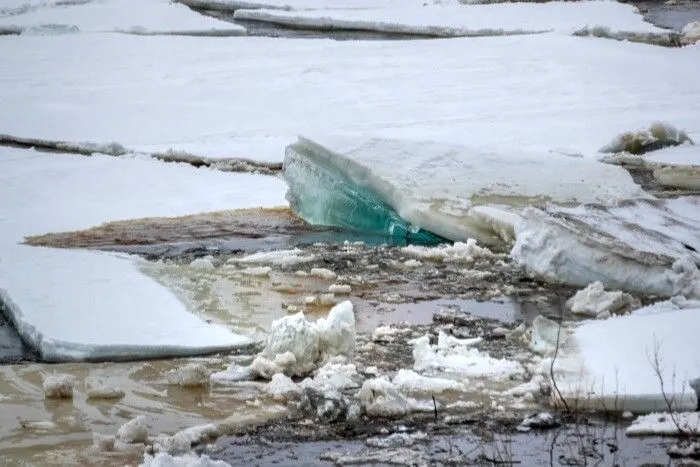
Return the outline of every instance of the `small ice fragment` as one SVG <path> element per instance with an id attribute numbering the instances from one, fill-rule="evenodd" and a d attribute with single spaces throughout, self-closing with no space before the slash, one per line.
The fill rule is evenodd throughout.
<path id="1" fill-rule="evenodd" d="M 146 443 L 148 436 L 148 429 L 145 420 L 145 416 L 139 415 L 121 426 L 118 430 L 115 438 L 124 443 L 130 444 L 139 443 Z"/>
<path id="2" fill-rule="evenodd" d="M 215 269 L 213 262 L 213 257 L 209 255 L 201 258 L 197 258 L 190 262 L 189 266 L 193 268 L 204 270 L 211 270 Z"/>
<path id="3" fill-rule="evenodd" d="M 297 399 L 301 397 L 302 389 L 287 376 L 281 373 L 274 374 L 271 380 L 267 385 L 265 390 L 272 399 L 283 402 L 285 401 Z"/>
<path id="4" fill-rule="evenodd" d="M 117 387 L 110 387 L 104 384 L 102 380 L 94 378 L 90 378 L 85 381 L 86 394 L 88 399 L 119 399 L 124 397 L 125 393 L 123 390 Z"/>
<path id="5" fill-rule="evenodd" d="M 232 467 L 229 463 L 219 460 L 213 460 L 206 455 L 199 457 L 193 453 L 187 453 L 180 456 L 174 456 L 165 452 L 161 452 L 153 456 L 148 454 L 144 454 L 144 461 L 138 467 Z"/>
<path id="6" fill-rule="evenodd" d="M 684 26 L 681 31 L 681 35 L 680 40 L 682 45 L 692 45 L 700 42 L 700 21 L 693 21 Z"/>
<path id="7" fill-rule="evenodd" d="M 333 284 L 331 285 L 330 285 L 328 290 L 330 293 L 337 294 L 344 294 L 346 295 L 351 293 L 352 289 L 350 285 L 338 284 Z"/>
<path id="8" fill-rule="evenodd" d="M 533 322 L 532 327 L 532 331 L 530 347 L 534 352 L 544 355 L 554 351 L 558 343 L 561 347 L 565 339 L 566 333 L 560 330 L 560 324 L 542 316 L 537 316 Z"/>
<path id="9" fill-rule="evenodd" d="M 608 317 L 613 314 L 619 314 L 639 305 L 639 303 L 630 295 L 621 291 L 612 291 L 606 292 L 603 285 L 600 281 L 596 281 L 578 292 L 566 302 L 566 306 L 575 314 L 601 318 Z"/>
<path id="10" fill-rule="evenodd" d="M 56 374 L 54 375 L 48 375 L 44 377 L 43 383 L 43 387 L 45 398 L 52 398 L 59 399 L 64 398 L 68 399 L 73 397 L 73 390 L 74 378 L 72 375 L 62 374 Z"/>
<path id="11" fill-rule="evenodd" d="M 406 268 L 413 269 L 422 266 L 421 262 L 415 259 L 411 259 L 407 260 L 403 263 Z"/>
<path id="12" fill-rule="evenodd" d="M 410 406 L 408 401 L 397 389 L 393 384 L 383 377 L 366 380 L 357 395 L 360 400 L 361 405 L 367 415 L 377 417 L 389 417 L 405 415 L 409 410 Z"/>
<path id="13" fill-rule="evenodd" d="M 337 278 L 337 274 L 329 269 L 323 268 L 311 268 L 309 275 L 320 278 L 328 280 L 334 280 Z"/>
<path id="14" fill-rule="evenodd" d="M 167 373 L 168 384 L 175 385 L 189 387 L 203 386 L 209 383 L 209 374 L 205 367 L 199 363 L 189 363 L 186 366 L 171 370 Z"/>
<path id="15" fill-rule="evenodd" d="M 115 447 L 115 443 L 116 439 L 114 435 L 106 435 L 97 433 L 93 433 L 93 447 L 96 451 L 101 452 L 107 452 L 114 451 Z"/>
<path id="16" fill-rule="evenodd" d="M 242 270 L 241 272 L 243 275 L 257 277 L 269 277 L 272 268 L 268 266 L 262 266 L 260 267 L 249 267 Z"/>

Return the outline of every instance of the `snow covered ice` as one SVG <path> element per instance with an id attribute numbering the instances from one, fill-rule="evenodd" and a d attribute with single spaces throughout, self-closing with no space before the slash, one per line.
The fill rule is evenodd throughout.
<path id="1" fill-rule="evenodd" d="M 331 8 L 293 9 L 296 5 L 290 2 L 292 8 L 266 10 L 257 8 L 252 10 L 238 9 L 233 16 L 237 19 L 260 21 L 303 29 L 330 30 L 362 30 L 389 33 L 423 35 L 436 37 L 487 36 L 518 34 L 533 34 L 553 31 L 569 34 L 589 26 L 604 28 L 614 33 L 655 33 L 660 35 L 666 32 L 645 22 L 633 6 L 610 1 L 594 1 L 566 2 L 554 1 L 542 4 L 520 3 L 508 3 L 493 5 L 464 5 L 453 1 L 446 4 L 431 4 L 424 2 L 409 2 L 398 7 L 364 7 L 335 5 Z"/>
<path id="2" fill-rule="evenodd" d="M 673 401 L 674 410 L 695 410 L 697 406 L 697 397 L 690 383 L 700 376 L 697 364 L 697 354 L 692 347 L 700 321 L 700 307 L 682 308 L 670 302 L 662 302 L 636 311 L 630 315 L 580 323 L 562 344 L 554 369 L 555 380 L 562 396 L 571 408 L 643 412 L 668 410 L 666 397 Z M 661 376 L 654 371 L 657 365 Z M 665 395 L 662 392 L 662 381 Z"/>
<path id="3" fill-rule="evenodd" d="M 44 4 L 35 8 L 30 8 L 24 13 L 4 17 L 0 16 L 0 28 L 17 27 L 23 34 L 40 35 L 51 35 L 65 33 L 117 32 L 146 35 L 164 34 L 177 35 L 200 35 L 227 36 L 246 34 L 243 27 L 193 13 L 184 5 L 173 4 L 167 0 L 105 0 L 90 2 L 78 2 L 74 4 L 56 5 Z"/>
<path id="4" fill-rule="evenodd" d="M 165 164 L 151 160 L 97 156 L 56 155 L 1 147 L 0 223 L 3 234 L 0 244 L 0 293 L 21 336 L 47 360 L 55 361 L 188 355 L 238 347 L 249 343 L 249 339 L 220 326 L 208 324 L 193 314 L 168 290 L 140 272 L 138 260 L 127 256 L 102 252 L 41 248 L 19 244 L 24 236 L 86 228 L 111 220 L 140 217 L 178 215 L 240 207 L 283 204 L 283 184 L 273 178 L 239 174 L 229 174 L 178 164 Z M 256 186 L 261 192 L 251 196 L 251 188 Z M 41 283 L 42 293 L 37 293 L 36 283 Z"/>
<path id="5" fill-rule="evenodd" d="M 507 152 L 525 150 L 555 156 L 551 151 L 597 156 L 597 150 L 616 135 L 660 121 L 668 121 L 694 135 L 700 110 L 700 84 L 696 78 L 700 50 L 696 47 L 673 49 L 605 40 L 547 34 L 510 37 L 457 39 L 446 41 L 342 41 L 254 38 L 150 37 L 104 34 L 45 37 L 5 37 L 0 45 L 3 108 L 17 110 L 0 114 L 1 133 L 52 140 L 103 142 L 115 141 L 126 147 L 146 152 L 174 149 L 210 157 L 237 157 L 281 162 L 285 147 L 300 134 L 310 136 L 339 132 L 375 137 L 433 140 Z"/>

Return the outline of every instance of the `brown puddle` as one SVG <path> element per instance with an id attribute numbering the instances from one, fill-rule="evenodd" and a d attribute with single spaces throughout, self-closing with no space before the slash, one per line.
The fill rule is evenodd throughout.
<path id="1" fill-rule="evenodd" d="M 287 235 L 292 236 L 320 230 L 308 224 L 296 216 L 287 208 L 253 208 L 215 212 L 177 217 L 156 217 L 109 222 L 86 230 L 70 232 L 52 233 L 28 237 L 24 241 L 27 245 L 63 248 L 93 248 L 132 245 L 149 245 L 211 238 L 238 237 L 242 239 L 255 239 L 275 235 Z"/>

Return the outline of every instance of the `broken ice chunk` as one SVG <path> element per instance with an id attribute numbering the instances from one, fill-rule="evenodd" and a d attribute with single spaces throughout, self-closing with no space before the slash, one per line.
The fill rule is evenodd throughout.
<path id="1" fill-rule="evenodd" d="M 529 204 L 597 202 L 609 203 L 625 199 L 650 197 L 635 184 L 626 170 L 590 159 L 516 151 L 505 153 L 486 152 L 463 146 L 402 140 L 331 137 L 313 140 L 300 137 L 297 142 L 287 147 L 284 165 L 284 177 L 289 186 L 287 197 L 293 210 L 310 223 L 332 225 L 402 238 L 412 243 L 439 243 L 440 237 L 456 241 L 465 241 L 471 237 L 488 244 L 512 240 L 512 224 L 518 217 L 514 212 Z M 473 209 L 488 205 L 490 209 Z"/>

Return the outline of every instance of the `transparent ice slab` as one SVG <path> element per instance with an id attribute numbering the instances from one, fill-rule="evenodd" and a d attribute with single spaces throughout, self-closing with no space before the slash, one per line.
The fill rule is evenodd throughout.
<path id="1" fill-rule="evenodd" d="M 286 197 L 293 211 L 306 221 L 313 225 L 325 225 L 387 237 L 393 244 L 423 244 L 430 245 L 449 241 L 430 232 L 411 225 L 400 217 L 396 211 L 373 191 L 353 182 L 339 170 L 322 161 L 310 159 L 307 154 L 301 154 L 294 145 L 287 147 L 284 164 L 283 176 L 289 187 Z"/>

